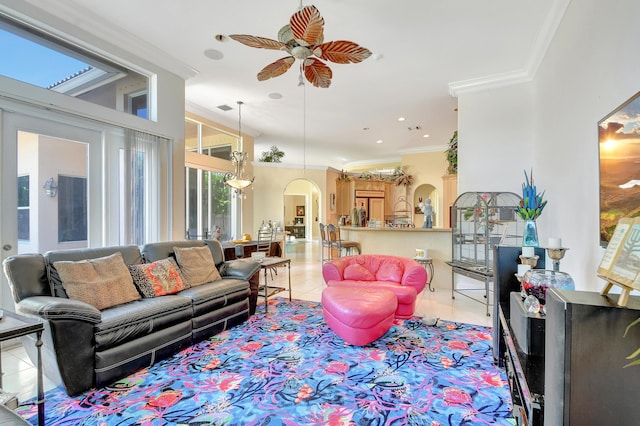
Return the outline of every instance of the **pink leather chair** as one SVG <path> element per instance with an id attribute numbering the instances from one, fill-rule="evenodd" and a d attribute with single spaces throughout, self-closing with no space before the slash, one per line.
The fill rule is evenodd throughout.
<path id="1" fill-rule="evenodd" d="M 388 255 L 365 254 L 334 259 L 323 264 L 322 273 L 327 286 L 344 286 L 365 289 L 386 289 L 392 291 L 396 296 L 398 301 L 395 318 L 408 319 L 414 314 L 417 295 L 424 289 L 427 281 L 427 271 L 417 262 L 413 259 Z"/>

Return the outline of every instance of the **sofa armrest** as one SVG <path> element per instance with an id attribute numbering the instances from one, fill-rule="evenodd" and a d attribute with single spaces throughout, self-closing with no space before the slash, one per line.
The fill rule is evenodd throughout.
<path id="1" fill-rule="evenodd" d="M 75 320 L 95 324 L 101 322 L 101 312 L 93 306 L 83 302 L 76 300 L 50 296 L 36 296 L 27 298 L 16 304 L 16 310 L 20 313 L 31 316 L 35 316 L 45 320 L 53 321 L 58 320 Z"/>
<path id="2" fill-rule="evenodd" d="M 45 324 L 45 331 L 43 335 L 43 355 L 46 366 L 47 375 L 58 376 L 67 393 L 71 396 L 77 395 L 95 386 L 94 373 L 95 343 L 94 332 L 95 324 L 101 322 L 101 312 L 93 306 L 76 300 L 49 296 L 35 296 L 23 300 L 16 305 L 16 311 L 22 314 L 41 318 Z"/>
<path id="3" fill-rule="evenodd" d="M 227 261 L 223 263 L 224 267 L 220 268 L 220 272 L 222 277 L 227 277 L 245 280 L 248 281 L 260 270 L 260 265 L 259 263 L 241 260 L 235 260 L 231 261 Z"/>

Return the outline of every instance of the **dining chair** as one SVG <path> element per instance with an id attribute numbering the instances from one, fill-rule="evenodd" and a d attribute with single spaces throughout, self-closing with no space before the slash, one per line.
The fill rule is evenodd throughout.
<path id="1" fill-rule="evenodd" d="M 274 240 L 275 232 L 274 228 L 263 227 L 258 230 L 257 248 L 256 251 L 259 252 L 264 252 L 267 257 L 271 256 L 271 247 Z M 270 269 L 271 276 L 273 280 L 274 272 L 277 276 L 277 269 L 274 267 Z"/>

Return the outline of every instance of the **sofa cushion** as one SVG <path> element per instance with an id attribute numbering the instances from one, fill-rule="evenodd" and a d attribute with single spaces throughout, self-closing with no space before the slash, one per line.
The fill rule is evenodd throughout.
<path id="1" fill-rule="evenodd" d="M 143 297 L 153 297 L 176 293 L 189 287 L 186 282 L 175 260 L 171 258 L 167 258 L 150 263 L 134 265 L 128 265 L 134 283 Z"/>
<path id="2" fill-rule="evenodd" d="M 47 274 L 53 294 L 54 296 L 68 298 L 68 295 L 64 289 L 59 275 L 54 265 L 55 262 L 64 261 L 77 261 L 104 257 L 120 252 L 126 265 L 137 264 L 142 263 L 140 248 L 135 245 L 129 245 L 127 246 L 117 246 L 90 248 L 68 249 L 64 249 L 48 251 L 43 255 L 47 266 Z"/>
<path id="3" fill-rule="evenodd" d="M 359 264 L 355 263 L 347 266 L 344 271 L 344 280 L 371 281 L 375 280 L 375 275 L 363 266 Z"/>
<path id="4" fill-rule="evenodd" d="M 189 248 L 173 247 L 177 262 L 189 286 L 193 287 L 221 279 L 220 274 L 215 265 L 210 249 L 206 246 Z"/>
<path id="5" fill-rule="evenodd" d="M 121 305 L 106 309 L 102 313 L 102 321 L 95 325 L 95 341 L 96 351 L 102 351 L 127 342 L 189 320 L 192 315 L 191 301 L 187 298 L 176 295 L 166 295 L 162 297 L 144 298 L 125 305 Z"/>
<path id="6" fill-rule="evenodd" d="M 62 285 L 70 298 L 82 301 L 91 305 L 100 310 L 117 305 L 140 299 L 140 295 L 134 286 L 132 278 L 120 252 L 105 257 L 76 261 L 63 261 L 55 262 L 54 265 L 61 279 Z"/>
<path id="7" fill-rule="evenodd" d="M 385 258 L 381 260 L 380 266 L 375 275 L 376 279 L 380 281 L 389 281 L 399 283 L 402 281 L 404 270 L 404 265 L 400 260 L 391 258 Z"/>

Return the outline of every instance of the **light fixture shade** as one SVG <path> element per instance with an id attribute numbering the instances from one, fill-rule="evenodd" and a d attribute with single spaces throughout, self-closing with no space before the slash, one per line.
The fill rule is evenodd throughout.
<path id="1" fill-rule="evenodd" d="M 234 151 L 231 155 L 231 160 L 234 167 L 234 173 L 227 173 L 224 178 L 224 183 L 233 188 L 238 193 L 252 184 L 254 180 L 254 177 L 249 177 L 245 175 L 245 167 L 248 157 L 247 153 L 238 151 Z"/>
<path id="2" fill-rule="evenodd" d="M 234 173 L 227 173 L 224 177 L 224 183 L 235 190 L 236 194 L 241 194 L 243 190 L 252 184 L 254 180 L 254 177 L 249 177 L 245 175 L 245 167 L 248 160 L 248 156 L 246 152 L 242 152 L 241 114 L 242 101 L 238 101 L 238 109 L 239 119 L 238 134 L 239 150 L 232 152 L 230 159 L 234 168 Z"/>

